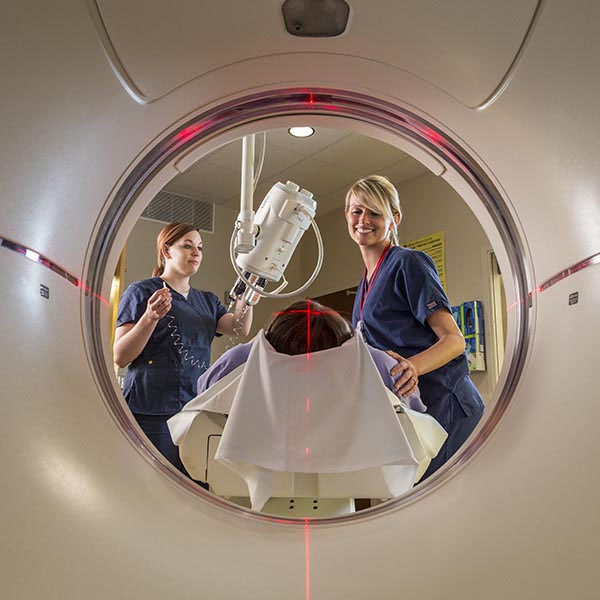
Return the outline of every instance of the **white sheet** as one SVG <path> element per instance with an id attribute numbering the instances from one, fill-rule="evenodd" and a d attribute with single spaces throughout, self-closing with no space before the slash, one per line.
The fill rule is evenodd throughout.
<path id="1" fill-rule="evenodd" d="M 261 330 L 257 336 L 247 361 L 205 392 L 188 403 L 181 412 L 168 421 L 173 440 L 182 450 L 194 418 L 203 411 L 229 414 L 216 458 L 239 474 L 247 484 L 253 508 L 259 510 L 273 492 L 275 473 L 280 472 L 319 473 L 320 488 L 327 489 L 327 473 L 332 474 L 331 481 L 339 480 L 339 474 L 375 469 L 381 470 L 391 497 L 409 490 L 441 446 L 447 434 L 431 417 L 405 409 L 399 420 L 390 400 L 399 401 L 384 385 L 362 337 L 357 333 L 342 346 L 306 355 L 290 356 L 277 353 L 270 345 Z"/>

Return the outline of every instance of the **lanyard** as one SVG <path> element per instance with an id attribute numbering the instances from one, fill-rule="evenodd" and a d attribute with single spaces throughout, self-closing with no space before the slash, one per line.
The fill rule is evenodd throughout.
<path id="1" fill-rule="evenodd" d="M 391 244 L 385 248 L 378 261 L 367 290 L 365 294 L 365 288 L 367 280 L 367 270 L 365 266 L 362 285 L 361 289 L 360 306 L 360 320 L 362 323 L 362 317 L 363 307 L 366 300 L 374 284 L 380 266 L 385 256 L 391 247 Z"/>

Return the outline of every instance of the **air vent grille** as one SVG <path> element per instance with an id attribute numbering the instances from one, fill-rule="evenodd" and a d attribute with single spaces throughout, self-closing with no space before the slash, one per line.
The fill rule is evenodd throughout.
<path id="1" fill-rule="evenodd" d="M 157 194 L 144 211 L 140 217 L 166 223 L 178 222 L 187 223 L 193 225 L 202 231 L 214 233 L 214 204 L 177 193 L 162 190 Z"/>

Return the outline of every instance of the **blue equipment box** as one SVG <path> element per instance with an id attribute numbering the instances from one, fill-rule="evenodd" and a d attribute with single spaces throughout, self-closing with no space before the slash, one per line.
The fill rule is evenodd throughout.
<path id="1" fill-rule="evenodd" d="M 470 371 L 485 371 L 484 321 L 483 314 L 483 307 L 481 301 L 469 301 L 460 305 L 452 307 L 452 314 L 465 339 L 467 357 Z"/>

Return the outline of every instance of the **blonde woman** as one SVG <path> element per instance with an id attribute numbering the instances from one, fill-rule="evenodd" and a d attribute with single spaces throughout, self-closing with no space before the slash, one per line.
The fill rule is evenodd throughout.
<path id="1" fill-rule="evenodd" d="M 425 253 L 400 247 L 397 232 L 402 216 L 397 190 L 388 179 L 373 174 L 354 183 L 346 195 L 345 212 L 349 235 L 358 246 L 364 263 L 364 273 L 359 285 L 353 311 L 353 326 L 361 321 L 366 343 L 391 354 L 400 363 L 391 371 L 392 377 L 403 371 L 395 386 L 399 394 L 407 396 L 419 385 L 422 399 L 430 414 L 445 428 L 449 436 L 444 446 L 433 461 L 424 477 L 433 473 L 456 452 L 478 423 L 484 411 L 482 399 L 470 379 L 464 339 L 452 316 L 449 301 L 441 285 L 433 260 Z"/>

